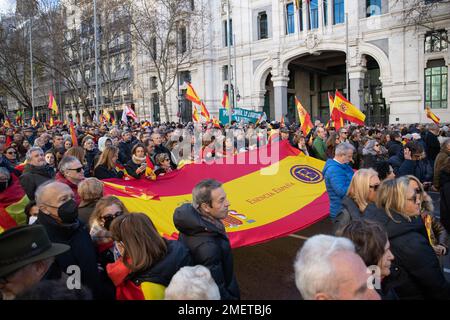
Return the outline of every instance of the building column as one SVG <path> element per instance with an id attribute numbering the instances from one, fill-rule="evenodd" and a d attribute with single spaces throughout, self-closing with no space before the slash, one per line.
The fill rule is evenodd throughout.
<path id="1" fill-rule="evenodd" d="M 349 71 L 350 100 L 352 104 L 353 104 L 361 110 L 364 110 L 364 94 L 360 96 L 359 90 L 364 88 L 364 81 L 367 70 L 365 67 L 357 67 L 350 70 Z"/>
<path id="2" fill-rule="evenodd" d="M 263 111 L 265 100 L 264 102 L 265 93 L 266 95 L 266 90 L 262 90 L 260 91 L 256 91 L 254 94 L 254 98 L 256 101 L 255 105 L 256 107 L 256 111 L 261 112 Z M 267 115 L 268 117 L 271 115 Z"/>
<path id="3" fill-rule="evenodd" d="M 306 1 L 302 1 L 302 5 L 303 23 L 303 34 L 304 38 L 306 38 L 308 33 L 309 27 L 309 6 L 307 2 Z"/>
<path id="4" fill-rule="evenodd" d="M 318 28 L 319 32 L 323 33 L 324 24 L 323 13 L 323 0 L 318 0 Z"/>
<path id="5" fill-rule="evenodd" d="M 277 77 L 272 77 L 272 79 L 274 90 L 274 96 L 275 120 L 278 121 L 280 120 L 282 115 L 287 115 L 287 89 L 288 85 L 289 77 L 285 76 L 275 76 Z"/>

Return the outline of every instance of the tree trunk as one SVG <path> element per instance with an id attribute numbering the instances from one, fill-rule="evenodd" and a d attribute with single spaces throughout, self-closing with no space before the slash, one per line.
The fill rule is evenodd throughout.
<path id="1" fill-rule="evenodd" d="M 164 110 L 165 118 L 166 118 L 166 122 L 170 122 L 169 112 L 167 104 L 167 92 L 163 91 L 161 94 L 161 104 Z"/>

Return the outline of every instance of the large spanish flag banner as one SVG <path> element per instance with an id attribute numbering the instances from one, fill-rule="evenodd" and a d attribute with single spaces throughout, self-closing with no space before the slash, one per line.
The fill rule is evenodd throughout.
<path id="1" fill-rule="evenodd" d="M 161 234 L 168 238 L 178 238 L 177 231 L 173 223 L 173 214 L 176 208 L 192 201 L 191 193 L 194 186 L 203 179 L 213 178 L 222 182 L 230 203 L 229 215 L 224 221 L 232 247 L 252 245 L 290 234 L 308 226 L 328 216 L 329 204 L 322 172 L 324 162 L 304 155 L 284 141 L 225 159 L 220 163 L 189 164 L 180 169 L 159 178 L 155 181 L 141 180 L 126 181 L 115 179 L 108 180 L 105 184 L 105 194 L 114 195 L 121 199 L 130 212 L 144 212 L 150 217 Z"/>
<path id="2" fill-rule="evenodd" d="M 7 229 L 26 223 L 26 217 L 24 213 L 25 206 L 29 203 L 29 200 L 21 186 L 18 178 L 14 175 L 12 175 L 12 182 L 11 186 L 4 191 L 0 193 L 0 233 Z"/>

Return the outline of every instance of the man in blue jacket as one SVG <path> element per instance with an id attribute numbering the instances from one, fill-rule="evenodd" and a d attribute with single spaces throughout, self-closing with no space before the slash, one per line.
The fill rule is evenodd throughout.
<path id="1" fill-rule="evenodd" d="M 336 147 L 334 159 L 328 159 L 326 163 L 323 171 L 326 187 L 330 202 L 330 216 L 333 220 L 342 208 L 342 199 L 346 194 L 353 176 L 354 172 L 349 163 L 352 161 L 353 153 L 355 149 L 349 142 L 343 142 Z"/>

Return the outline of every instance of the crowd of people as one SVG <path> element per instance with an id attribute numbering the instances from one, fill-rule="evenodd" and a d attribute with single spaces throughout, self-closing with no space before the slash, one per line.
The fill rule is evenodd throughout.
<path id="1" fill-rule="evenodd" d="M 161 237 L 150 217 L 142 213 L 129 211 L 118 198 L 104 195 L 102 179 L 155 179 L 159 176 L 170 174 L 190 162 L 207 162 L 247 152 L 268 144 L 284 140 L 301 153 L 325 161 L 323 174 L 330 201 L 330 218 L 333 223 L 333 235 L 318 235 L 309 239 L 299 251 L 294 266 L 297 287 L 304 299 L 450 299 L 450 287 L 443 274 L 442 257 L 448 253 L 448 232 L 450 228 L 450 138 L 449 127 L 433 125 L 397 125 L 366 127 L 347 124 L 338 130 L 317 120 L 314 128 L 305 135 L 298 124 L 287 125 L 276 122 L 255 124 L 233 123 L 226 126 L 172 123 L 130 123 L 116 126 L 106 123 L 92 123 L 76 126 L 73 133 L 67 125 L 0 128 L 0 194 L 13 186 L 20 186 L 30 200 L 25 208 L 26 224 L 7 230 L 0 235 L 0 299 L 239 299 L 240 291 L 233 269 L 233 256 L 222 220 L 227 217 L 229 204 L 221 183 L 215 180 L 205 180 L 198 183 L 192 191 L 192 203 L 183 205 L 174 211 L 173 222 L 179 233 L 179 240 L 169 240 Z M 77 291 L 66 286 L 72 265 L 80 269 Z M 433 202 L 427 192 L 440 192 L 440 218 L 434 216 Z M 367 268 L 374 268 L 374 287 L 368 286 Z"/>

